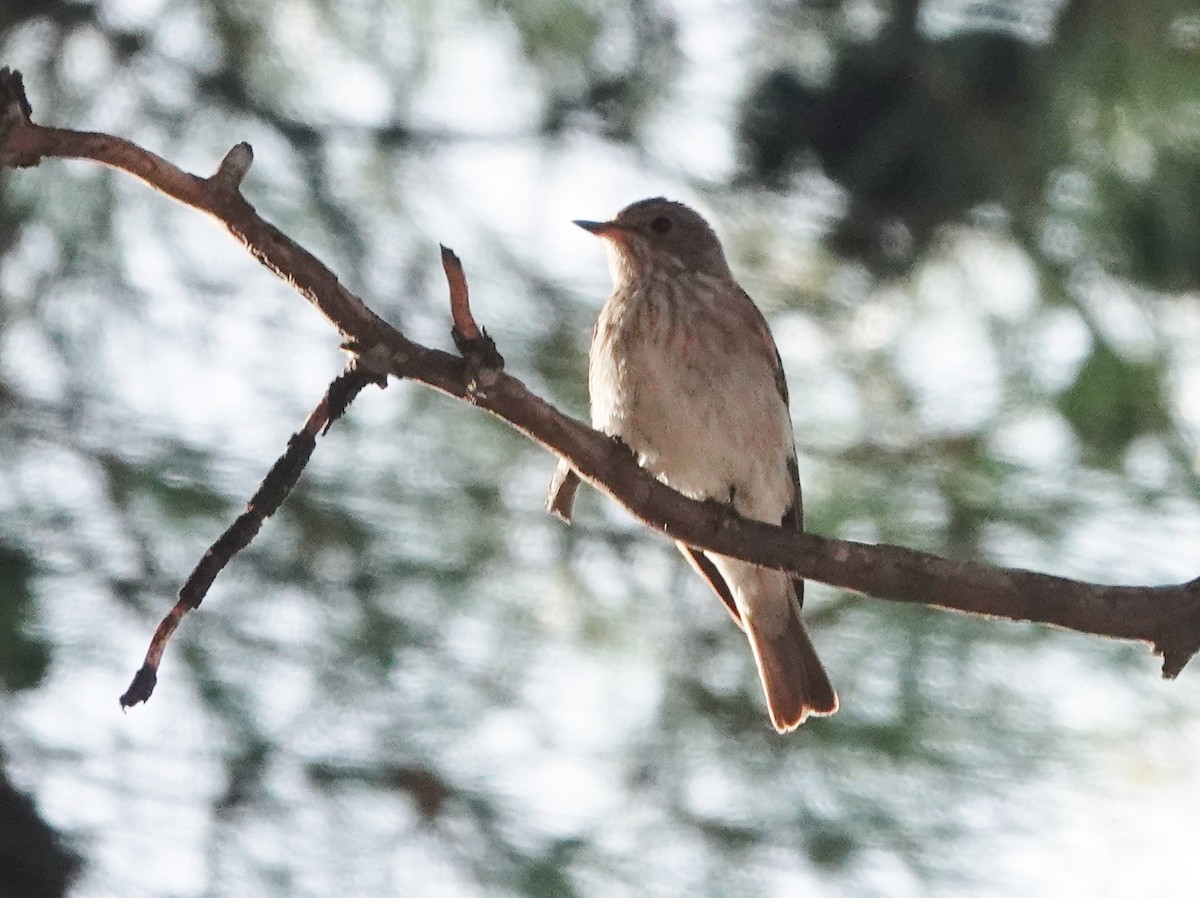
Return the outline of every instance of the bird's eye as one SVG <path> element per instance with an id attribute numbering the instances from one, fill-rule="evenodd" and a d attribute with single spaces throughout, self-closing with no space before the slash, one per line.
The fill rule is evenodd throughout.
<path id="1" fill-rule="evenodd" d="M 673 223 L 669 217 L 665 216 L 659 216 L 652 220 L 650 227 L 654 232 L 661 235 L 665 235 L 672 229 Z"/>

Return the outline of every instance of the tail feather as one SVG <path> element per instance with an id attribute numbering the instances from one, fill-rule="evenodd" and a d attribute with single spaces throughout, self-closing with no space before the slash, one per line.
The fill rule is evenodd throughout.
<path id="1" fill-rule="evenodd" d="M 767 701 L 772 722 L 778 732 L 785 733 L 795 729 L 809 716 L 828 716 L 838 710 L 838 698 L 799 616 L 798 603 L 792 602 L 783 627 L 779 628 L 777 619 L 769 621 L 770 627 L 751 616 L 745 620 L 746 629 Z"/>
<path id="2" fill-rule="evenodd" d="M 804 581 L 781 572 L 762 568 L 739 560 L 707 553 L 677 542 L 680 550 L 723 601 L 734 620 L 748 637 L 774 726 L 781 734 L 794 730 L 809 716 L 828 716 L 838 711 L 838 698 L 801 620 L 801 599 Z"/>
<path id="3" fill-rule="evenodd" d="M 574 471 L 566 461 L 560 459 L 557 465 L 548 489 L 546 501 L 546 509 L 567 524 L 571 523 L 573 504 L 580 481 L 579 475 Z"/>

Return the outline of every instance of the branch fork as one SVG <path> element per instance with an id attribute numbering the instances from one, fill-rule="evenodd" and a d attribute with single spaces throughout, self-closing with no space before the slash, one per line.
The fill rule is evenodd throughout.
<path id="1" fill-rule="evenodd" d="M 475 404 L 486 395 L 487 390 L 494 386 L 504 366 L 504 361 L 491 337 L 477 325 L 469 304 L 469 291 L 462 263 L 453 250 L 443 245 L 439 245 L 443 268 L 448 282 L 450 306 L 453 323 L 451 334 L 454 343 L 465 362 L 464 382 L 469 400 Z"/>

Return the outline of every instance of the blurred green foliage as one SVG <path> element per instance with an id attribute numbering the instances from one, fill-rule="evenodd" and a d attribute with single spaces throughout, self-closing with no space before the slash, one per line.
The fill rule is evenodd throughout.
<path id="1" fill-rule="evenodd" d="M 43 677 L 49 662 L 49 646 L 30 632 L 28 626 L 33 619 L 36 599 L 34 589 L 34 562 L 24 551 L 0 543 L 0 680 L 7 689 L 17 690 L 35 687 Z"/>
<path id="2" fill-rule="evenodd" d="M 1133 440 L 1146 433 L 1160 432 L 1170 427 L 1170 419 L 1161 394 L 1162 367 L 1123 359 L 1104 344 L 1098 344 L 1081 368 L 1073 384 L 1058 397 L 1058 405 L 1083 446 L 1092 452 L 1096 460 L 1105 464 L 1118 464 Z"/>

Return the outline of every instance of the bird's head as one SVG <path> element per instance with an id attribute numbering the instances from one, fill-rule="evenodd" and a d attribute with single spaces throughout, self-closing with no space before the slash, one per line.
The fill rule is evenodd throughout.
<path id="1" fill-rule="evenodd" d="M 604 222 L 577 220 L 576 225 L 604 239 L 609 252 L 614 281 L 619 285 L 626 280 L 642 278 L 652 270 L 681 271 L 704 274 L 718 278 L 731 278 L 722 247 L 714 231 L 700 214 L 684 204 L 662 198 L 650 198 L 633 203 L 623 209 L 612 219 Z"/>

